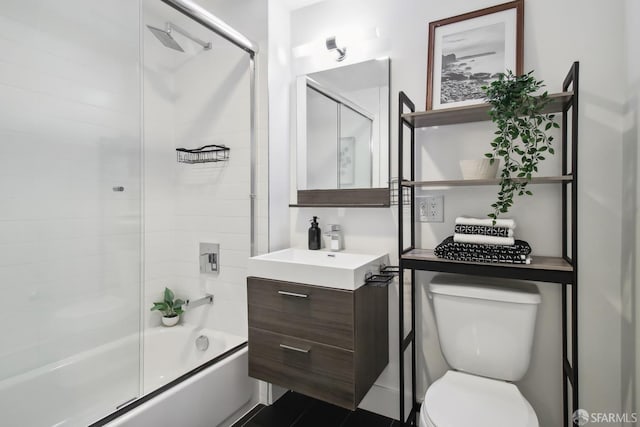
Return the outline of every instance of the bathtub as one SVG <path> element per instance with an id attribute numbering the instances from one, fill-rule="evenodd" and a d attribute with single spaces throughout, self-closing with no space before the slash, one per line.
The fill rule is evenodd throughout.
<path id="1" fill-rule="evenodd" d="M 88 426 L 128 427 L 158 425 L 216 426 L 246 404 L 252 397 L 255 382 L 248 377 L 248 361 L 246 339 L 223 332 L 181 325 L 171 328 L 154 328 L 144 332 L 144 373 L 140 376 L 139 340 L 137 335 L 124 338 L 43 367 L 0 381 L 0 423 L 3 427 Z M 202 335 L 209 339 L 209 348 L 204 351 L 196 349 L 195 340 Z M 142 388 L 144 396 L 136 399 Z M 128 400 L 132 401 L 125 406 L 121 405 Z"/>
<path id="2" fill-rule="evenodd" d="M 144 394 L 148 394 L 171 381 L 207 363 L 228 351 L 237 347 L 246 342 L 245 338 L 223 332 L 180 324 L 173 327 L 158 327 L 147 330 L 144 335 L 144 367 L 143 384 Z M 207 337 L 209 344 L 205 351 L 197 350 L 196 345 L 196 339 L 201 336 Z"/>

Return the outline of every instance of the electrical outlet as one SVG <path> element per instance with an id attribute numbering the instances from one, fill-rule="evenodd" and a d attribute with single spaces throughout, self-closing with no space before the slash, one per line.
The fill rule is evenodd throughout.
<path id="1" fill-rule="evenodd" d="M 422 196 L 416 197 L 416 204 L 418 221 L 423 222 L 444 222 L 444 195 L 439 195 L 437 196 Z"/>

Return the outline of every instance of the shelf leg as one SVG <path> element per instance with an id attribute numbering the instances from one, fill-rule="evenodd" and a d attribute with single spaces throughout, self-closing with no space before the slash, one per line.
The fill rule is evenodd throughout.
<path id="1" fill-rule="evenodd" d="M 569 413 L 568 390 L 568 379 L 564 368 L 566 359 L 568 361 L 567 346 L 568 337 L 567 334 L 567 285 L 562 283 L 561 293 L 562 291 L 562 365 L 563 405 L 563 427 L 569 427 Z"/>

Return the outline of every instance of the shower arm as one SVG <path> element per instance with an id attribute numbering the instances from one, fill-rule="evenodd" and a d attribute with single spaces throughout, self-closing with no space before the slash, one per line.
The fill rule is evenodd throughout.
<path id="1" fill-rule="evenodd" d="M 206 42 L 192 35 L 188 32 L 180 27 L 172 23 L 167 22 L 165 27 L 165 31 L 169 34 L 175 31 L 176 32 L 198 44 L 202 46 L 205 50 L 209 50 L 213 47 L 211 42 Z"/>

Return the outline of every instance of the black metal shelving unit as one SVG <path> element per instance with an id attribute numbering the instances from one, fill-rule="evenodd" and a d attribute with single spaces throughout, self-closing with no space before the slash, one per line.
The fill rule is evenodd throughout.
<path id="1" fill-rule="evenodd" d="M 398 181 L 399 215 L 398 245 L 399 253 L 399 316 L 400 420 L 405 425 L 416 426 L 419 407 L 416 397 L 416 347 L 415 324 L 416 271 L 446 272 L 485 276 L 531 280 L 562 285 L 562 316 L 563 426 L 569 427 L 571 413 L 579 408 L 578 391 L 578 220 L 577 212 L 578 176 L 578 92 L 579 62 L 574 62 L 563 83 L 563 92 L 551 95 L 551 100 L 545 111 L 562 113 L 561 140 L 562 176 L 536 178 L 531 185 L 554 184 L 562 186 L 562 257 L 534 256 L 531 265 L 498 264 L 452 261 L 436 257 L 431 249 L 416 248 L 415 187 L 445 187 L 479 185 L 496 185 L 498 180 L 472 180 L 416 181 L 416 150 L 415 129 L 419 128 L 490 120 L 488 113 L 490 107 L 486 104 L 420 112 L 415 112 L 415 105 L 404 92 L 399 92 L 398 127 L 398 176 L 403 177 Z M 411 347 L 411 410 L 405 414 L 405 353 Z M 409 245 L 405 246 L 404 238 L 405 222 L 403 216 L 403 189 L 408 187 L 410 194 L 410 227 L 411 235 Z M 405 330 L 405 276 L 408 276 L 411 317 L 410 331 Z M 408 141 L 410 156 L 409 177 L 405 179 L 404 150 Z M 410 137 L 405 139 L 405 132 L 408 128 Z"/>

